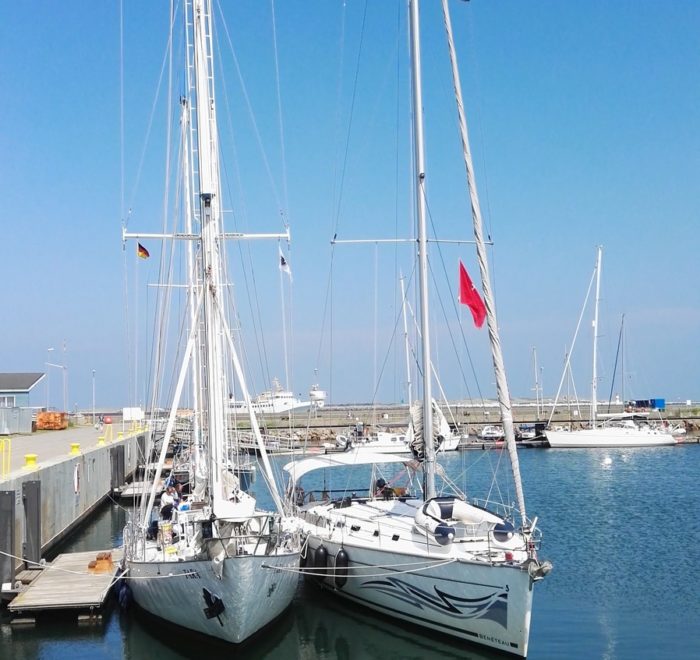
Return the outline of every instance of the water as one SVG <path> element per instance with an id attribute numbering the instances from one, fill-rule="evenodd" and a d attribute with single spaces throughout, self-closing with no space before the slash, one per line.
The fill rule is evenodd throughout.
<path id="1" fill-rule="evenodd" d="M 539 515 L 545 538 L 541 554 L 554 562 L 554 572 L 536 586 L 529 659 L 564 658 L 570 659 L 695 658 L 700 644 L 697 587 L 700 575 L 697 563 L 700 540 L 700 494 L 696 488 L 700 469 L 700 446 L 693 445 L 667 448 L 615 450 L 522 450 L 520 455 L 529 515 Z M 236 651 L 163 625 L 138 612 L 121 613 L 113 604 L 107 611 L 102 626 L 82 628 L 72 621 L 41 621 L 35 629 L 10 630 L 5 616 L 0 627 L 0 658 L 33 659 L 201 658 L 205 657 L 354 659 L 361 658 L 503 658 L 475 647 L 452 643 L 337 601 L 310 586 L 301 584 L 291 610 L 258 638 Z M 83 528 L 61 551 L 99 549 L 118 544 L 126 514 L 116 505 L 107 505 L 88 527 Z M 483 478 L 463 468 L 477 460 L 477 469 L 498 460 L 496 451 L 454 453 L 445 464 L 448 472 L 472 490 Z"/>

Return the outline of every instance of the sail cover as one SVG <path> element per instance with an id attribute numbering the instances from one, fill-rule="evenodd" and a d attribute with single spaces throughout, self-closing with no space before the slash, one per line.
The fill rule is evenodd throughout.
<path id="1" fill-rule="evenodd" d="M 410 421 L 407 436 L 414 457 L 420 460 L 424 459 L 425 449 L 423 433 L 423 409 L 422 402 L 418 401 L 412 404 L 410 408 Z M 445 439 L 451 436 L 451 429 L 444 415 L 440 409 L 435 399 L 432 400 L 433 430 L 433 446 L 435 451 L 439 450 Z"/>

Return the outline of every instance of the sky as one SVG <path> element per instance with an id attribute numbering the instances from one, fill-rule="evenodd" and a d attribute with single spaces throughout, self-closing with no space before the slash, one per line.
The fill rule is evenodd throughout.
<path id="1" fill-rule="evenodd" d="M 590 279 L 598 245 L 603 245 L 599 338 L 600 397 L 622 392 L 620 375 L 612 382 L 621 315 L 625 314 L 625 398 L 699 399 L 700 271 L 698 228 L 700 198 L 700 7 L 695 1 L 475 1 L 450 3 L 481 205 L 492 245 L 489 254 L 510 389 L 514 397 L 534 397 L 533 347 L 544 396 L 554 397 Z M 332 402 L 402 402 L 407 397 L 398 274 L 407 276 L 411 308 L 416 309 L 412 247 L 404 243 L 331 246 L 331 240 L 415 237 L 412 194 L 406 7 L 404 1 L 318 0 L 268 2 L 248 0 L 217 8 L 217 96 L 226 225 L 241 231 L 280 232 L 289 223 L 292 243 L 282 242 L 294 278 L 280 278 L 277 241 L 239 242 L 227 249 L 250 390 L 261 392 L 275 375 L 302 396 L 314 382 L 329 391 Z M 97 407 L 117 407 L 145 401 L 148 377 L 160 243 L 144 241 L 152 258 L 137 261 L 133 242 L 122 245 L 121 231 L 158 231 L 163 223 L 169 125 L 177 133 L 177 100 L 183 88 L 176 65 L 168 103 L 168 2 L 2 2 L 0 141 L 3 313 L 0 372 L 44 371 L 46 362 L 68 365 L 68 406 L 90 409 L 94 369 Z M 423 69 L 430 234 L 441 238 L 470 240 L 472 229 L 439 2 L 423 2 Z M 478 269 L 473 245 L 431 244 L 431 314 L 434 363 L 448 399 L 494 397 L 495 390 L 485 329 L 477 330 L 456 303 L 459 258 L 478 283 Z M 590 392 L 592 334 L 589 308 L 572 355 L 573 374 L 580 397 Z M 62 406 L 60 368 L 51 367 L 50 391 L 42 384 L 32 394 L 32 405 Z M 289 355 L 285 370 L 283 326 Z"/>

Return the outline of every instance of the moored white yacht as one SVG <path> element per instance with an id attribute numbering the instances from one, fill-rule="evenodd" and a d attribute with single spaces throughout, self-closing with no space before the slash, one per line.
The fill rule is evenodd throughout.
<path id="1" fill-rule="evenodd" d="M 290 604 L 297 588 L 300 539 L 297 521 L 286 515 L 262 439 L 227 319 L 225 233 L 223 225 L 214 80 L 214 37 L 210 0 L 184 0 L 183 11 L 186 92 L 181 98 L 182 199 L 179 208 L 183 225 L 180 233 L 155 235 L 164 240 L 185 241 L 184 258 L 188 279 L 185 321 L 178 319 L 178 327 L 187 327 L 178 355 L 171 406 L 149 494 L 124 530 L 126 584 L 139 608 L 180 627 L 233 643 L 243 642 L 277 618 Z M 250 426 L 258 442 L 261 465 L 276 510 L 260 510 L 255 499 L 241 488 L 229 440 L 237 431 L 227 410 L 228 374 L 232 370 L 244 395 Z M 169 491 L 155 507 L 166 454 L 174 433 L 177 412 L 186 382 L 193 402 L 190 434 L 192 490 L 184 502 Z M 154 411 L 162 380 L 166 351 L 163 340 L 154 348 Z M 167 314 L 156 314 L 156 337 L 167 337 Z M 179 288 L 164 280 L 159 288 L 164 300 Z M 124 239 L 145 236 L 124 231 Z"/>
<path id="2" fill-rule="evenodd" d="M 676 444 L 676 441 L 670 433 L 663 429 L 652 428 L 648 423 L 640 423 L 640 414 L 598 415 L 597 388 L 598 384 L 597 369 L 597 354 L 601 271 L 602 265 L 602 247 L 598 246 L 595 270 L 595 280 L 596 284 L 593 327 L 592 371 L 590 415 L 590 428 L 567 430 L 546 430 L 545 435 L 551 448 L 599 448 L 622 447 L 650 447 Z M 565 371 L 568 366 L 568 357 Z"/>
<path id="3" fill-rule="evenodd" d="M 527 656 L 534 584 L 550 572 L 551 564 L 538 560 L 539 535 L 535 521 L 528 520 L 520 477 L 511 410 L 488 271 L 481 217 L 469 149 L 447 3 L 443 1 L 443 15 L 448 36 L 472 213 L 496 383 L 518 509 L 506 506 L 497 510 L 491 501 L 488 509 L 472 502 L 452 483 L 450 495 L 441 495 L 436 481 L 444 472 L 436 460 L 436 444 L 441 433 L 432 396 L 432 372 L 428 290 L 428 242 L 426 226 L 427 199 L 423 133 L 418 0 L 409 1 L 413 93 L 414 163 L 414 187 L 417 222 L 417 249 L 420 313 L 422 396 L 418 414 L 411 410 L 413 458 L 354 450 L 291 462 L 283 468 L 289 475 L 288 494 L 302 520 L 307 544 L 301 560 L 307 576 L 334 595 L 384 615 L 453 637 L 523 657 Z M 351 468 L 359 470 L 359 477 L 352 476 Z"/>

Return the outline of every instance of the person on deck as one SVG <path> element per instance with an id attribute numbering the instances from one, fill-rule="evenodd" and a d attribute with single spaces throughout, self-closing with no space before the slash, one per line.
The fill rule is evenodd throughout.
<path id="1" fill-rule="evenodd" d="M 162 520 L 171 520 L 172 516 L 172 509 L 176 506 L 177 500 L 174 487 L 172 486 L 168 486 L 161 496 L 160 501 L 160 515 Z"/>

